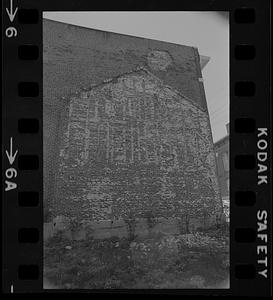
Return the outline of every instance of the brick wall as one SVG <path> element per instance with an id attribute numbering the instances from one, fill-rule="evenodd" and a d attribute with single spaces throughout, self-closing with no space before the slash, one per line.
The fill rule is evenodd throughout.
<path id="1" fill-rule="evenodd" d="M 44 64 L 44 197 L 45 205 L 51 208 L 54 215 L 62 214 L 95 220 L 117 219 L 132 214 L 141 217 L 151 211 L 158 216 L 173 216 L 179 214 L 199 214 L 203 216 L 221 210 L 211 133 L 203 87 L 197 49 L 190 47 L 83 28 L 47 20 L 43 22 Z"/>
<path id="2" fill-rule="evenodd" d="M 132 216 L 142 218 L 150 214 L 160 217 L 191 216 L 211 216 L 221 210 L 216 176 L 214 155 L 211 141 L 209 121 L 206 113 L 181 94 L 145 69 L 140 69 L 124 74 L 71 97 L 61 145 L 57 193 L 57 198 L 54 202 L 54 211 L 56 215 L 60 214 L 91 220 L 127 219 Z"/>
<path id="3" fill-rule="evenodd" d="M 228 197 L 229 195 L 229 136 L 226 136 L 220 140 L 215 143 L 215 151 L 217 156 L 216 158 L 218 174 L 220 192 L 222 197 Z"/>

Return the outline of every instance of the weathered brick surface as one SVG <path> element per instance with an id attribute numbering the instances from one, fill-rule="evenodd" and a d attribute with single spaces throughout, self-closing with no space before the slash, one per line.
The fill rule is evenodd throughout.
<path id="1" fill-rule="evenodd" d="M 64 215 L 92 221 L 127 219 L 132 217 L 145 218 L 149 214 L 158 217 L 188 217 L 204 219 L 221 212 L 221 204 L 217 181 L 215 160 L 209 122 L 207 112 L 195 104 L 188 98 L 144 68 L 138 68 L 81 92 L 71 97 L 68 110 L 64 113 L 58 174 L 56 192 L 53 209 L 55 215 Z"/>
<path id="2" fill-rule="evenodd" d="M 57 178 L 56 168 L 58 164 L 57 160 L 59 149 L 59 140 L 58 133 L 62 124 L 62 117 L 67 107 L 67 102 L 65 98 L 70 98 L 71 93 L 75 93 L 83 87 L 89 87 L 94 84 L 100 84 L 105 78 L 112 78 L 131 71 L 139 66 L 145 67 L 168 85 L 176 89 L 191 99 L 201 107 L 206 109 L 206 101 L 204 96 L 202 83 L 198 81 L 200 74 L 199 58 L 197 50 L 191 47 L 158 41 L 85 28 L 43 19 L 43 86 L 44 124 L 43 128 L 44 136 L 44 207 L 51 206 L 54 196 L 55 183 Z"/>
<path id="3" fill-rule="evenodd" d="M 205 224 L 208 217 L 222 211 L 217 179 L 214 153 L 203 85 L 199 80 L 201 74 L 197 49 L 186 46 L 89 29 L 47 20 L 43 20 L 43 47 L 44 153 L 44 207 L 50 207 L 54 216 L 63 215 L 93 222 L 110 220 L 114 222 L 133 217 L 141 219 L 153 215 L 160 217 L 199 218 L 197 224 Z"/>

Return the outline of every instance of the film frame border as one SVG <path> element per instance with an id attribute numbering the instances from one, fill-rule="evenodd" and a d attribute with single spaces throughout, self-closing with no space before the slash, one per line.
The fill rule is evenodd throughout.
<path id="1" fill-rule="evenodd" d="M 91 5 L 82 0 L 74 4 L 63 0 L 57 2 L 28 0 L 21 2 L 14 0 L 7 0 L 2 2 L 4 15 L 3 22 L 3 96 L 3 134 L 4 150 L 9 154 L 3 155 L 3 176 L 5 181 L 9 181 L 10 191 L 3 191 L 3 267 L 3 291 L 8 292 L 41 292 L 43 284 L 43 200 L 43 136 L 42 131 L 43 117 L 42 38 L 42 11 L 125 11 L 129 10 L 164 11 L 180 10 L 187 11 L 229 11 L 230 20 L 230 245 L 230 289 L 216 290 L 168 290 L 168 293 L 211 295 L 271 295 L 271 247 L 270 243 L 272 231 L 271 223 L 267 224 L 267 278 L 259 277 L 258 273 L 261 267 L 258 262 L 257 247 L 265 244 L 257 239 L 257 212 L 266 210 L 268 221 L 271 216 L 271 174 L 267 171 L 268 181 L 267 185 L 257 185 L 257 158 L 259 138 L 257 128 L 267 128 L 268 135 L 264 137 L 267 147 L 267 169 L 271 170 L 270 142 L 271 126 L 270 104 L 271 89 L 270 85 L 271 71 L 268 62 L 271 61 L 269 40 L 270 28 L 270 1 L 262 0 L 258 2 L 241 0 L 207 2 L 199 0 L 173 4 L 153 1 L 145 4 L 122 1 L 104 6 L 97 3 Z M 81 290 L 83 292 L 126 292 L 119 290 Z M 148 293 L 164 293 L 164 290 L 144 290 Z M 143 290 L 133 290 L 137 293 L 143 293 Z M 59 293 L 65 290 L 51 290 Z M 79 290 L 68 290 L 75 293 Z"/>

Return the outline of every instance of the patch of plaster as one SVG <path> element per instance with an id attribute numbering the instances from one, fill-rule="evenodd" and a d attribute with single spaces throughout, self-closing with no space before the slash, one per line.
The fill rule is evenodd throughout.
<path id="1" fill-rule="evenodd" d="M 173 62 L 172 58 L 168 52 L 166 51 L 161 51 L 156 50 L 149 52 L 147 57 L 147 61 L 150 68 L 155 71 L 165 71 Z"/>

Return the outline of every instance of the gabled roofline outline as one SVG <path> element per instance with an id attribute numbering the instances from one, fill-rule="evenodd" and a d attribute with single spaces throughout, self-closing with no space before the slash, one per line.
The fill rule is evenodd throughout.
<path id="1" fill-rule="evenodd" d="M 93 89 L 112 82 L 124 76 L 132 74 L 141 71 L 143 71 L 166 87 L 168 89 L 175 93 L 187 101 L 196 108 L 206 114 L 207 110 L 203 108 L 194 102 L 193 100 L 176 89 L 164 83 L 162 79 L 159 78 L 151 72 L 146 68 L 142 66 L 138 66 L 138 67 L 130 71 L 128 71 L 118 75 L 111 78 L 104 79 L 102 82 L 95 84 L 90 85 L 90 86 L 85 88 L 85 87 L 80 88 L 80 90 L 76 92 L 71 94 L 70 97 L 65 97 L 62 99 L 69 98 L 79 96 L 79 94 L 93 90 Z"/>

